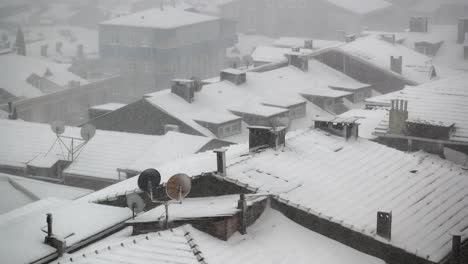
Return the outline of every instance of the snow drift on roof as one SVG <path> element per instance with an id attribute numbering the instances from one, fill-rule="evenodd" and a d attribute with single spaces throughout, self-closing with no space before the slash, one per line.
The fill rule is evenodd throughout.
<path id="1" fill-rule="evenodd" d="M 167 29 L 180 27 L 193 24 L 218 20 L 217 17 L 202 14 L 183 10 L 179 7 L 165 6 L 163 9 L 157 8 L 147 10 L 129 15 L 124 16 L 102 22 L 101 25 L 117 25 L 122 26 L 143 27 Z"/>

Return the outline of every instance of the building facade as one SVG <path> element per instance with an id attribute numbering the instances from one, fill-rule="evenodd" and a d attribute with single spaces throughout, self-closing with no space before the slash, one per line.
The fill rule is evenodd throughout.
<path id="1" fill-rule="evenodd" d="M 237 39 L 235 33 L 235 24 L 229 21 L 180 9 L 176 7 L 164 7 L 149 10 L 103 22 L 99 28 L 99 40 L 100 56 L 105 60 L 119 67 L 121 74 L 127 77 L 129 86 L 138 88 L 137 92 L 144 93 L 154 91 L 161 87 L 167 86 L 170 80 L 176 77 L 188 78 L 192 77 L 205 78 L 215 75 L 224 65 L 226 48 L 233 45 Z"/>

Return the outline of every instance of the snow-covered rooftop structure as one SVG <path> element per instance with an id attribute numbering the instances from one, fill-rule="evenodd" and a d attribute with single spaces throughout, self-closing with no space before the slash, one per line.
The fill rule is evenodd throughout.
<path id="1" fill-rule="evenodd" d="M 138 264 L 146 263 L 150 260 L 155 261 L 165 261 L 165 263 L 242 263 L 264 264 L 290 262 L 305 264 L 306 263 L 341 263 L 346 261 L 367 264 L 382 264 L 383 261 L 357 251 L 344 245 L 311 231 L 293 222 L 278 212 L 269 208 L 262 215 L 255 224 L 249 227 L 246 235 L 235 234 L 227 241 L 223 241 L 200 231 L 189 225 L 185 225 L 168 231 L 163 231 L 141 235 L 113 239 L 107 243 L 100 241 L 100 247 L 92 245 L 80 251 L 80 254 L 73 254 L 65 256 L 54 263 L 85 263 L 97 261 L 104 263 L 113 263 L 117 260 L 123 260 L 127 263 Z"/>
<path id="2" fill-rule="evenodd" d="M 360 1 L 359 3 L 353 0 L 325 0 L 328 2 L 332 4 L 352 12 L 359 14 L 366 14 L 370 13 L 390 7 L 393 4 L 388 1 L 382 0 L 370 0 Z"/>
<path id="3" fill-rule="evenodd" d="M 407 87 L 400 91 L 380 96 L 373 99 L 368 99 L 368 103 L 376 105 L 390 106 L 392 100 L 397 99 L 408 101 L 408 121 L 412 122 L 430 124 L 437 126 L 454 125 L 454 129 L 449 138 L 450 141 L 468 142 L 468 75 L 462 74 L 453 77 L 445 78 L 413 87 Z M 376 128 L 376 133 L 387 133 L 389 124 L 387 115 Z"/>
<path id="4" fill-rule="evenodd" d="M 78 175 L 98 178 L 112 182 L 123 179 L 127 176 L 120 175 L 117 169 L 130 169 L 140 172 L 146 169 L 146 163 L 157 161 L 161 163 L 180 158 L 188 154 L 193 154 L 199 151 L 212 140 L 208 138 L 174 132 L 170 132 L 162 136 L 154 136 L 101 130 L 97 130 L 95 135 L 83 148 L 70 165 L 64 172 L 65 177 Z M 24 169 L 38 157 L 51 157 L 57 160 L 72 160 L 58 142 L 52 147 L 57 138 L 48 125 L 12 120 L 0 120 L 0 129 L 2 133 L 0 140 L 0 163 L 2 167 Z M 64 135 L 80 138 L 80 129 L 76 127 L 66 127 Z M 65 144 L 70 147 L 70 140 L 64 139 Z"/>
<path id="5" fill-rule="evenodd" d="M 338 46 L 337 50 L 360 60 L 368 63 L 378 68 L 394 74 L 400 75 L 411 83 L 416 84 L 420 84 L 429 81 L 437 76 L 441 76 L 441 67 L 436 67 L 432 61 L 432 59 L 402 45 L 392 44 L 375 36 L 370 36 L 357 39 L 344 45 Z M 390 58 L 393 56 L 397 58 L 401 56 L 402 58 L 402 74 L 392 71 L 391 67 Z"/>
<path id="6" fill-rule="evenodd" d="M 70 81 L 78 82 L 81 84 L 87 84 L 88 82 L 80 77 L 68 71 L 68 67 L 69 65 L 50 62 L 46 60 L 12 54 L 9 54 L 0 56 L 0 72 L 2 72 L 2 77 L 0 80 L 0 95 L 3 90 L 15 97 L 31 98 L 39 96 L 50 91 L 42 90 L 28 81 L 29 77 L 34 74 L 47 80 L 57 85 L 61 89 L 66 89 Z"/>
<path id="7" fill-rule="evenodd" d="M 428 32 L 413 32 L 409 31 L 395 32 L 367 31 L 364 31 L 363 34 L 368 35 L 376 35 L 378 36 L 385 35 L 389 36 L 394 35 L 397 42 L 411 49 L 416 49 L 416 45 L 419 43 L 428 43 L 440 46 L 432 57 L 433 62 L 438 65 L 457 70 L 468 70 L 468 61 L 464 59 L 462 45 L 457 44 L 457 25 L 443 25 L 429 24 L 428 28 Z"/>
<path id="8" fill-rule="evenodd" d="M 269 149 L 256 153 L 248 152 L 246 145 L 231 146 L 227 152 L 227 175 L 223 180 L 259 193 L 270 193 L 281 204 L 294 208 L 304 216 L 309 215 L 364 236 L 374 241 L 433 262 L 439 262 L 451 252 L 451 231 L 466 231 L 468 227 L 468 213 L 465 209 L 468 203 L 463 197 L 467 196 L 468 173 L 459 166 L 435 156 L 421 152 L 407 153 L 363 139 L 355 141 L 346 141 L 319 130 L 309 129 L 288 134 L 286 146 L 280 151 Z M 214 163 L 215 158 L 212 153 L 204 153 L 157 168 L 163 176 L 163 182 L 176 173 L 183 172 L 195 176 L 216 170 Z M 98 201 L 132 192 L 140 192 L 136 184 L 137 178 L 132 178 L 82 198 L 83 200 Z M 383 210 L 391 211 L 393 216 L 391 240 L 387 240 L 376 234 L 376 213 Z M 462 239 L 466 240 L 467 236 L 463 235 Z"/>
<path id="9" fill-rule="evenodd" d="M 273 46 L 281 48 L 287 48 L 304 47 L 306 41 L 312 40 L 312 45 L 313 50 L 318 50 L 331 47 L 337 46 L 343 44 L 341 41 L 327 40 L 309 38 L 287 37 L 281 37 L 279 38 L 273 42 Z"/>
<path id="10" fill-rule="evenodd" d="M 91 190 L 89 190 L 41 181 L 0 173 L 0 191 L 5 199 L 0 200 L 0 214 L 2 214 L 25 205 L 44 198 L 53 197 L 72 200 L 91 193 Z"/>
<path id="11" fill-rule="evenodd" d="M 207 121 L 214 118 L 219 122 L 227 122 L 237 117 L 231 113 L 246 112 L 262 116 L 269 116 L 283 113 L 284 109 L 294 105 L 307 102 L 307 117 L 319 114 L 330 115 L 327 111 L 307 101 L 303 96 L 314 96 L 336 98 L 348 96 L 352 93 L 336 90 L 331 88 L 344 88 L 354 90 L 369 87 L 369 85 L 361 83 L 322 63 L 315 60 L 309 60 L 307 73 L 291 65 L 264 72 L 246 72 L 246 82 L 238 85 L 226 80 L 211 82 L 203 86 L 200 92 L 195 92 L 194 102 L 188 103 L 177 95 L 167 90 L 146 95 L 145 100 L 190 125 L 205 135 L 210 136 L 209 131 L 194 121 Z"/>
<path id="12" fill-rule="evenodd" d="M 82 202 L 63 200 L 50 198 L 32 203 L 0 216 L 0 230 L 6 242 L 0 248 L 0 253 L 3 262 L 10 263 L 31 263 L 39 260 L 43 261 L 52 260 L 58 256 L 57 249 L 44 243 L 44 239 L 46 235 L 43 230 L 47 229 L 46 214 L 51 213 L 53 217 L 53 234 L 65 241 L 68 249 L 72 249 L 78 245 L 85 245 L 86 240 L 93 240 L 94 236 L 108 232 L 131 217 L 131 211 L 127 208 L 121 208 Z"/>
<path id="13" fill-rule="evenodd" d="M 182 27 L 188 25 L 218 20 L 219 18 L 212 16 L 184 10 L 183 8 L 168 6 L 163 7 L 165 8 L 156 8 L 147 10 L 129 15 L 127 15 L 102 22 L 101 25 L 113 25 L 133 27 L 142 27 L 166 29 Z"/>
<path id="14" fill-rule="evenodd" d="M 253 61 L 257 63 L 258 62 L 269 63 L 287 61 L 287 57 L 285 55 L 290 52 L 291 52 L 291 48 L 284 48 L 268 46 L 257 46 L 251 55 L 253 59 Z M 306 55 L 306 54 L 310 54 L 314 51 L 313 50 L 305 49 L 301 49 L 300 52 Z"/>

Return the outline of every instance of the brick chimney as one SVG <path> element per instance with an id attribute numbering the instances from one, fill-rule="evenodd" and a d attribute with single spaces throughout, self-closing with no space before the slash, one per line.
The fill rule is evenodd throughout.
<path id="1" fill-rule="evenodd" d="M 222 81 L 226 80 L 231 82 L 235 84 L 236 85 L 240 85 L 246 82 L 246 72 L 237 69 L 229 68 L 220 71 L 220 80 Z"/>
<path id="2" fill-rule="evenodd" d="M 56 52 L 61 53 L 62 53 L 62 49 L 63 43 L 61 42 L 56 42 L 55 48 Z"/>
<path id="3" fill-rule="evenodd" d="M 428 17 L 410 17 L 409 25 L 410 29 L 409 27 L 410 32 L 424 32 L 422 33 L 428 32 Z"/>
<path id="4" fill-rule="evenodd" d="M 391 109 L 389 113 L 389 133 L 394 134 L 404 134 L 406 129 L 406 122 L 408 118 L 408 112 L 407 108 L 408 104 L 408 101 L 404 100 L 391 100 Z"/>
<path id="5" fill-rule="evenodd" d="M 9 110 L 8 119 L 12 120 L 16 120 L 17 118 L 17 112 L 16 107 L 13 107 L 13 103 L 12 102 L 8 102 L 8 106 Z"/>
<path id="6" fill-rule="evenodd" d="M 191 104 L 194 100 L 195 88 L 195 83 L 193 80 L 185 79 L 173 79 L 172 82 L 171 88 L 171 92 L 179 96 Z"/>
<path id="7" fill-rule="evenodd" d="M 468 43 L 463 46 L 464 55 L 464 59 L 467 60 L 468 60 Z"/>
<path id="8" fill-rule="evenodd" d="M 77 44 L 77 52 L 76 57 L 79 58 L 83 58 L 84 56 L 84 48 L 83 44 L 79 44 L 78 46 Z"/>
<path id="9" fill-rule="evenodd" d="M 377 226 L 376 231 L 377 235 L 378 235 L 391 241 L 392 218 L 392 213 L 384 212 L 379 211 L 378 213 L 377 211 Z"/>
<path id="10" fill-rule="evenodd" d="M 305 72 L 309 71 L 308 70 L 308 56 L 301 53 L 293 50 L 292 52 L 286 54 L 286 56 L 288 59 L 289 64 L 298 68 Z"/>
<path id="11" fill-rule="evenodd" d="M 44 44 L 46 45 L 41 45 L 40 50 L 40 52 L 41 56 L 46 57 L 48 56 L 48 44 Z"/>
<path id="12" fill-rule="evenodd" d="M 458 44 L 462 44 L 465 42 L 466 38 L 466 33 L 468 33 L 468 18 L 459 18 L 458 21 L 458 33 L 457 42 Z"/>
<path id="13" fill-rule="evenodd" d="M 273 127 L 253 126 L 249 126 L 249 149 L 252 151 L 260 148 L 264 148 L 269 147 L 275 149 L 281 146 L 284 146 L 285 144 L 286 127 L 280 126 L 282 127 Z"/>
<path id="14" fill-rule="evenodd" d="M 304 43 L 304 48 L 307 49 L 313 49 L 313 41 L 312 39 L 310 40 L 305 40 Z"/>
<path id="15" fill-rule="evenodd" d="M 397 74 L 402 74 L 402 64 L 403 60 L 402 56 L 397 57 L 391 56 L 390 59 L 390 69 L 394 72 L 399 73 Z"/>

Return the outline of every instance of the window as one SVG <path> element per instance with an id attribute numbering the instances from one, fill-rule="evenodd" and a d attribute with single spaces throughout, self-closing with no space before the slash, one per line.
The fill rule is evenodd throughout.
<path id="1" fill-rule="evenodd" d="M 136 64 L 137 63 L 131 62 L 129 64 L 129 71 L 132 72 L 136 72 Z"/>

